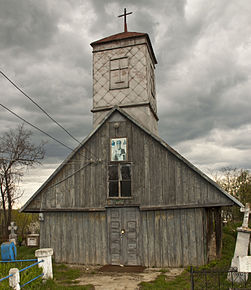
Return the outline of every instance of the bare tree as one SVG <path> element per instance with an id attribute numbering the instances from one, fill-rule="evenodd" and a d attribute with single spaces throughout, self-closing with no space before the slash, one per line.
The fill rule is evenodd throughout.
<path id="1" fill-rule="evenodd" d="M 251 175 L 250 171 L 245 169 L 227 168 L 222 168 L 221 170 L 216 173 L 218 174 L 214 174 L 214 180 L 226 191 L 238 199 L 245 205 L 247 202 L 251 204 Z M 239 220 L 237 219 L 242 218 L 243 214 L 240 214 L 239 208 L 233 207 L 235 208 L 228 208 L 224 210 L 232 214 L 233 218 Z"/>
<path id="2" fill-rule="evenodd" d="M 25 170 L 37 164 L 40 164 L 40 162 L 44 157 L 44 143 L 37 145 L 31 144 L 31 131 L 25 129 L 23 125 L 14 130 L 10 130 L 1 137 L 0 142 L 0 209 L 2 212 L 2 220 L 3 234 L 6 239 L 8 235 L 8 227 L 11 221 L 11 215 L 13 206 L 16 200 L 21 197 L 22 193 L 18 186 L 24 174 Z"/>

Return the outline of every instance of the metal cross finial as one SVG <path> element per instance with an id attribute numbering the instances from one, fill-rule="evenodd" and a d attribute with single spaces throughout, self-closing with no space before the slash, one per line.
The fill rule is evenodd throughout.
<path id="1" fill-rule="evenodd" d="M 127 32 L 127 27 L 126 16 L 132 14 L 132 12 L 126 13 L 126 8 L 124 8 L 124 14 L 119 15 L 118 17 L 124 17 L 124 32 Z"/>

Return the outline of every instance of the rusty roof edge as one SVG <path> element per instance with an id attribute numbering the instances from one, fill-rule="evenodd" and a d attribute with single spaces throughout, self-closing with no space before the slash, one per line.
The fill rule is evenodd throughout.
<path id="1" fill-rule="evenodd" d="M 146 33 L 140 33 L 137 35 L 128 35 L 128 37 L 122 38 L 113 39 L 109 39 L 109 37 L 114 36 L 112 35 L 107 37 L 91 43 L 89 44 L 93 47 L 97 45 L 100 45 L 105 43 L 121 41 L 122 40 L 134 38 L 146 37 L 147 38 L 147 42 L 150 48 L 151 53 L 152 53 L 155 64 L 159 63 L 158 62 L 153 49 L 149 35 Z M 117 35 L 122 34 L 124 33 L 120 33 L 118 34 L 114 34 Z M 138 33 L 137 31 L 136 33 Z"/>
<path id="2" fill-rule="evenodd" d="M 148 33 L 134 32 L 121 32 L 123 33 L 119 33 L 108 36 L 92 42 L 89 44 L 92 46 L 98 45 L 103 43 L 107 43 L 118 40 L 126 39 L 130 38 L 146 36 L 147 34 Z"/>

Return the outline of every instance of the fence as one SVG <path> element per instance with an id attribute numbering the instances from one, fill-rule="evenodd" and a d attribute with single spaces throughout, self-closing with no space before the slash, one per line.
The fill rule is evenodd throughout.
<path id="1" fill-rule="evenodd" d="M 0 282 L 5 281 L 3 280 L 9 279 L 9 285 L 10 287 L 15 289 L 19 289 L 23 287 L 41 277 L 45 279 L 53 278 L 52 267 L 52 260 L 51 258 L 53 253 L 53 249 L 48 248 L 50 249 L 42 249 L 36 250 L 35 254 L 37 258 L 37 259 L 16 260 L 10 261 L 0 261 L 2 263 L 24 262 L 36 261 L 36 262 L 24 268 L 19 270 L 18 268 L 11 268 L 9 271 L 9 275 L 5 277 L 0 279 Z M 22 285 L 18 284 L 20 283 L 20 273 L 33 267 L 35 266 L 37 265 L 43 269 L 43 273 L 33 278 Z"/>
<path id="2" fill-rule="evenodd" d="M 248 281 L 248 274 L 243 272 L 238 272 L 236 268 L 225 269 L 209 270 L 208 269 L 202 270 L 197 270 L 191 266 L 190 269 L 191 290 L 200 289 L 251 289 L 251 282 Z"/>

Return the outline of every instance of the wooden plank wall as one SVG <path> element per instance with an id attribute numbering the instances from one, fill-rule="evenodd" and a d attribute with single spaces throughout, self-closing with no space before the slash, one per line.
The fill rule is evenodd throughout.
<path id="1" fill-rule="evenodd" d="M 176 267 L 192 265 L 203 265 L 207 259 L 207 247 L 206 230 L 203 225 L 205 217 L 205 209 L 186 209 L 183 210 L 140 211 L 139 240 L 139 255 L 142 265 L 149 267 Z M 106 212 L 95 213 L 89 212 L 74 212 L 70 213 L 45 213 L 45 221 L 41 223 L 41 247 L 52 247 L 54 250 L 54 257 L 56 262 L 65 263 L 71 263 L 88 264 L 93 265 L 98 264 L 103 265 L 108 263 L 109 252 L 108 243 L 108 227 L 106 219 Z"/>
<path id="2" fill-rule="evenodd" d="M 141 236 L 140 238 L 142 242 L 141 253 L 142 264 L 148 267 L 178 267 L 192 265 L 204 265 L 207 259 L 206 234 L 203 226 L 205 215 L 205 209 L 186 209 L 184 210 L 171 210 L 149 211 L 141 211 Z"/>
<path id="3" fill-rule="evenodd" d="M 78 207 L 83 208 L 103 208 L 108 204 L 107 197 L 107 168 L 110 158 L 110 138 L 123 137 L 128 137 L 128 161 L 132 162 L 132 200 L 124 200 L 125 204 L 131 204 L 143 206 L 201 205 L 213 203 L 227 204 L 231 205 L 232 202 L 208 182 L 149 135 L 129 121 L 123 121 L 118 128 L 114 126 L 114 122 L 106 122 L 88 141 L 85 145 L 54 178 L 43 191 L 42 197 L 38 196 L 31 204 L 28 209 L 36 208 L 40 209 L 63 208 L 73 209 Z M 79 169 L 81 170 L 63 182 L 56 184 Z M 90 159 L 94 159 L 96 155 L 101 161 L 89 164 Z"/>
<path id="4" fill-rule="evenodd" d="M 106 219 L 106 212 L 70 212 L 64 213 L 60 212 L 56 213 L 44 213 L 45 220 L 41 224 L 40 247 L 43 248 L 51 247 L 54 251 L 54 258 L 56 262 L 67 263 L 88 264 L 92 265 L 97 264 L 107 264 L 107 242 Z"/>

